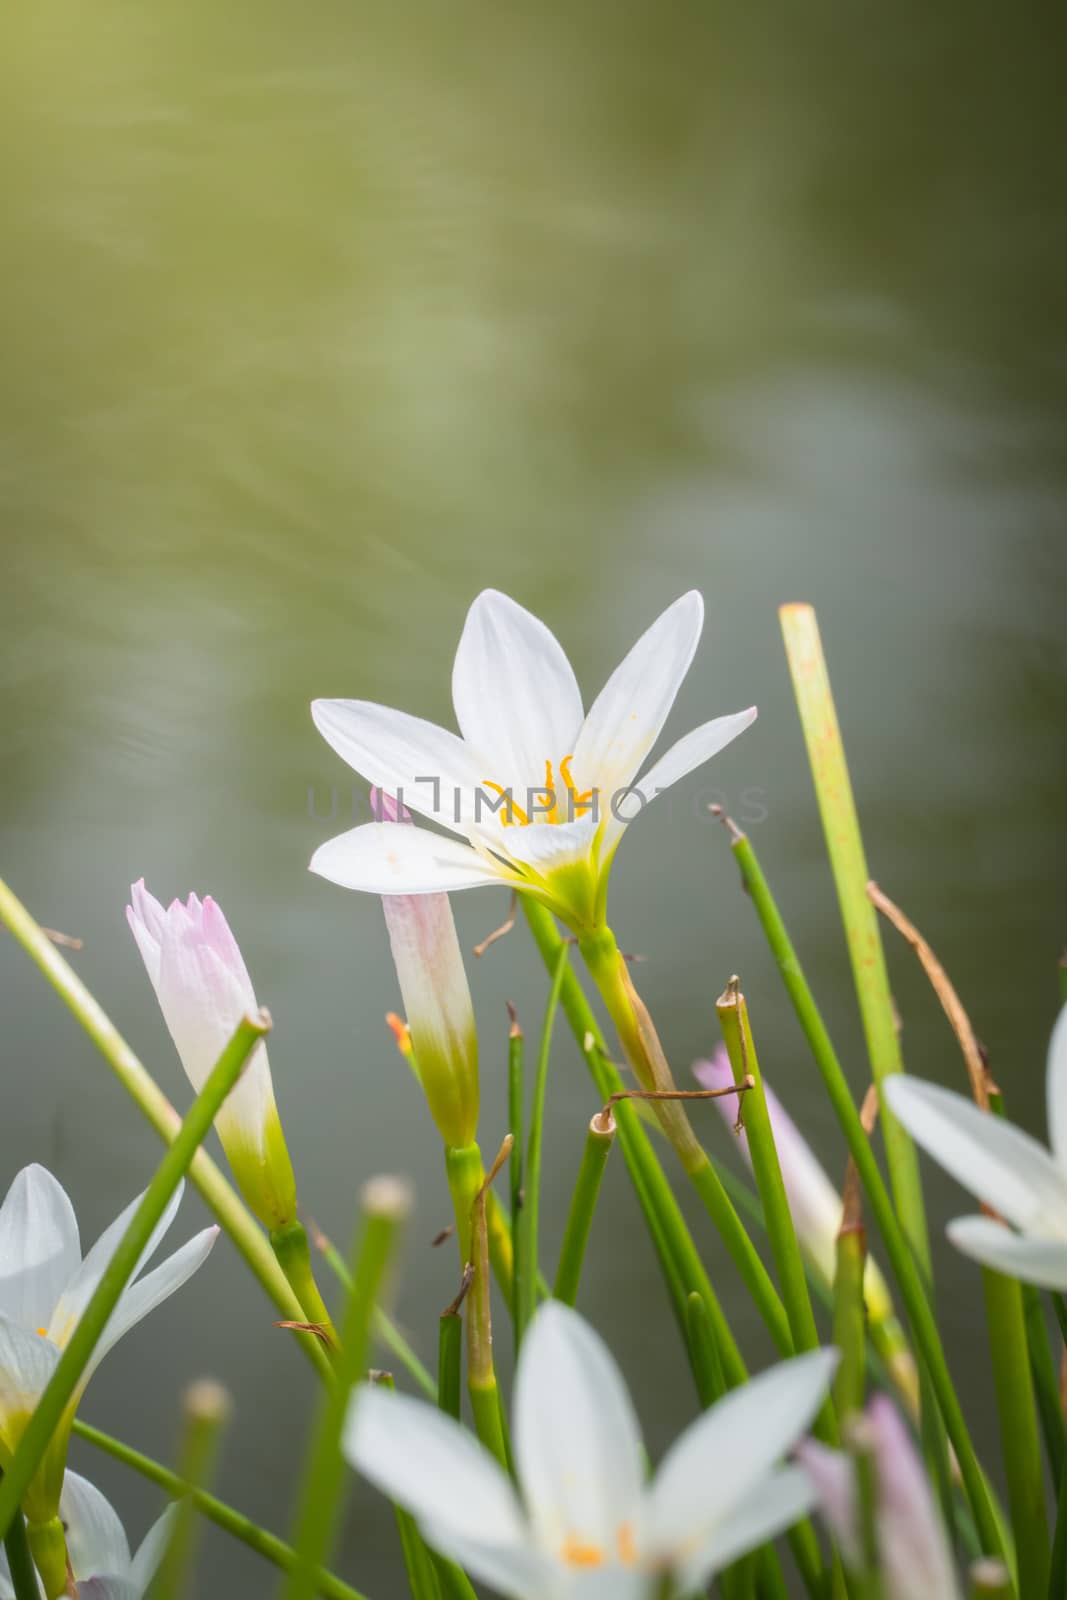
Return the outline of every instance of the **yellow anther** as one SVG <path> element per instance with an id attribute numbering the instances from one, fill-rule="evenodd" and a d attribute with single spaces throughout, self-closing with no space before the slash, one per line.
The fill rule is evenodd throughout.
<path id="1" fill-rule="evenodd" d="M 596 1545 L 584 1543 L 572 1534 L 567 1538 L 560 1552 L 561 1558 L 566 1564 L 577 1567 L 588 1568 L 598 1567 L 604 1564 L 605 1557 L 602 1548 Z"/>

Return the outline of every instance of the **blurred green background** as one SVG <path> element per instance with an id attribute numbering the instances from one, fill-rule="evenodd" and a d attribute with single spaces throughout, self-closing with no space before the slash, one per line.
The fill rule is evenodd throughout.
<path id="1" fill-rule="evenodd" d="M 211 891 L 225 907 L 276 1027 L 270 1056 L 305 1206 L 344 1244 L 360 1179 L 381 1169 L 411 1173 L 418 1187 L 397 1312 L 425 1356 L 457 1277 L 451 1251 L 428 1246 L 449 1212 L 435 1131 L 381 1023 L 397 997 L 377 904 L 307 875 L 313 846 L 347 824 L 360 786 L 315 736 L 306 706 L 317 694 L 374 698 L 447 721 L 451 656 L 469 600 L 492 583 L 543 615 L 570 650 L 588 699 L 643 625 L 686 587 L 704 591 L 706 637 L 668 732 L 758 701 L 755 729 L 632 830 L 613 876 L 613 917 L 679 1074 L 714 1041 L 713 999 L 730 971 L 743 974 L 766 1071 L 837 1172 L 843 1150 L 706 800 L 719 797 L 750 826 L 859 1091 L 867 1070 L 778 630 L 776 604 L 806 598 L 819 608 L 875 874 L 927 933 L 971 1008 L 1013 1112 L 1043 1132 L 1044 1047 L 1056 1007 L 1055 963 L 1067 932 L 1061 871 L 1067 494 L 1063 29 L 1056 7 L 659 4 L 232 4 L 39 1 L 0 19 L 0 155 L 4 193 L 0 468 L 3 872 L 42 920 L 86 939 L 76 966 L 181 1104 L 189 1097 L 122 916 L 129 882 L 143 873 L 156 895 Z M 219 1489 L 255 1517 L 285 1530 L 313 1384 L 224 1240 L 199 1278 L 128 1340 L 94 1380 L 84 1414 L 144 1449 L 170 1454 L 183 1384 L 216 1373 L 237 1398 Z M 91 1049 L 9 940 L 3 942 L 3 1184 L 29 1158 L 52 1165 L 74 1196 L 87 1240 L 148 1177 L 157 1146 Z M 582 1300 L 626 1366 L 654 1454 L 694 1412 L 690 1381 L 620 1164 L 610 1173 Z M 927 1167 L 945 1333 L 981 1440 L 995 1440 L 979 1278 L 940 1241 L 940 1223 L 971 1203 Z M 483 1042 L 486 1147 L 503 1132 L 506 997 L 535 1032 L 548 985 L 521 928 L 471 971 Z M 562 1030 L 551 1079 L 545 1245 L 552 1259 L 593 1094 Z M 354 1489 L 339 1565 L 377 1600 L 404 1594 L 392 1521 L 375 1495 Z M 910 1067 L 963 1085 L 954 1044 L 906 949 L 889 945 Z M 199 1595 L 254 1594 L 274 1580 L 253 1556 L 209 1533 Z M 136 1541 L 157 1504 L 149 1488 L 80 1447 L 74 1459 L 115 1497 Z M 752 1363 L 770 1352 L 709 1224 L 693 1220 Z M 486 890 L 455 908 L 468 946 L 500 920 L 507 896 Z M 707 1140 L 727 1155 L 727 1137 L 709 1110 Z M 178 1232 L 192 1232 L 202 1212 L 190 1196 Z"/>

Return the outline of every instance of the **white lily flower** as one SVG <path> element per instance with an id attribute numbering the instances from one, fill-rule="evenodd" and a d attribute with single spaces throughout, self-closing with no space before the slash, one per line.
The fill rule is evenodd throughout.
<path id="1" fill-rule="evenodd" d="M 957 1219 L 948 1225 L 948 1237 L 964 1254 L 1008 1276 L 1058 1291 L 1067 1291 L 1067 1005 L 1054 1026 L 1048 1055 L 1046 1091 L 1051 1152 L 1022 1130 L 999 1117 L 979 1109 L 968 1097 L 898 1074 L 886 1081 L 882 1090 L 893 1113 L 911 1136 L 968 1190 L 1010 1224 L 1008 1228 L 994 1218 L 976 1215 Z"/>
<path id="2" fill-rule="evenodd" d="M 715 755 L 755 720 L 756 708 L 716 719 L 691 731 L 642 773 L 694 656 L 703 623 L 703 599 L 693 590 L 671 605 L 635 644 L 585 715 L 576 677 L 560 644 L 542 622 L 502 593 L 486 589 L 472 603 L 457 650 L 451 682 L 459 735 L 403 712 L 363 701 L 316 700 L 311 711 L 320 733 L 349 765 L 375 785 L 459 837 L 372 822 L 322 844 L 312 859 L 311 870 L 343 886 L 383 895 L 417 895 L 501 882 L 538 897 L 578 931 L 602 925 L 610 865 L 627 823 L 654 797 Z"/>
<path id="3" fill-rule="evenodd" d="M 192 1087 L 199 1093 L 241 1019 L 258 1011 L 258 1003 L 243 957 L 220 906 L 211 898 L 190 894 L 185 904 L 175 899 L 166 909 L 147 891 L 143 879 L 133 885 L 126 915 L 168 1028 Z M 269 1231 L 283 1228 L 296 1218 L 296 1184 L 275 1100 L 266 1047 L 259 1042 L 216 1119 L 216 1128 L 241 1191 L 254 1214 Z"/>
<path id="4" fill-rule="evenodd" d="M 43 1166 L 30 1165 L 17 1174 L 0 1208 L 0 1468 L 10 1461 L 31 1414 L 53 1374 L 79 1320 L 130 1223 L 141 1197 L 131 1202 L 82 1259 L 78 1226 L 71 1202 L 59 1182 Z M 56 1514 L 73 1412 L 92 1373 L 115 1343 L 188 1279 L 205 1260 L 219 1234 L 216 1226 L 201 1231 L 151 1272 L 143 1271 L 173 1220 L 182 1196 L 180 1186 L 163 1214 L 129 1283 L 125 1288 L 84 1373 L 64 1425 L 58 1431 L 23 1505 L 31 1522 L 46 1523 Z"/>
<path id="5" fill-rule="evenodd" d="M 58 1509 L 66 1531 L 66 1548 L 81 1600 L 143 1600 L 164 1555 L 179 1506 L 170 1505 L 149 1531 L 136 1553 L 132 1555 L 122 1523 L 105 1496 L 86 1479 L 71 1471 L 67 1471 Z M 0 1600 L 16 1600 L 6 1556 L 0 1549 Z"/>
<path id="6" fill-rule="evenodd" d="M 645 1600 L 669 1572 L 683 1594 L 703 1588 L 713 1573 L 800 1520 L 814 1503 L 814 1489 L 802 1469 L 779 1464 L 811 1423 L 828 1388 L 837 1352 L 819 1350 L 782 1363 L 724 1398 L 689 1428 L 669 1451 L 651 1484 L 646 1483 L 640 1429 L 622 1377 L 603 1341 L 577 1313 L 552 1300 L 541 1307 L 522 1345 L 515 1381 L 513 1444 L 521 1497 L 492 1456 L 459 1424 L 428 1403 L 372 1386 L 359 1389 L 345 1426 L 344 1453 L 362 1474 L 417 1518 L 428 1543 L 512 1600 Z"/>
<path id="7" fill-rule="evenodd" d="M 870 1450 L 875 1480 L 875 1530 L 885 1600 L 959 1600 L 960 1588 L 950 1549 L 926 1472 L 908 1432 L 892 1403 L 885 1396 L 874 1396 L 860 1422 Z M 854 1568 L 862 1565 L 861 1511 L 854 1464 L 849 1455 L 826 1448 L 810 1438 L 799 1445 L 797 1455 L 817 1487 L 821 1509 L 847 1563 Z"/>

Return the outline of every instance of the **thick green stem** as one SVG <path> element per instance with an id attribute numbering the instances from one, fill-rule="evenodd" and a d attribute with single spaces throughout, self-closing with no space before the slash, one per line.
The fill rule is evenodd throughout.
<path id="1" fill-rule="evenodd" d="M 1020 1284 L 989 1269 L 982 1269 L 1003 1454 L 1009 1494 L 1009 1505 L 1017 1553 L 1020 1600 L 1043 1600 L 1048 1580 L 1049 1546 L 1040 1450 Z"/>
<path id="2" fill-rule="evenodd" d="M 461 1413 L 462 1332 L 463 1328 L 462 1319 L 458 1312 L 449 1308 L 441 1315 L 439 1327 L 438 1377 L 437 1398 L 440 1409 L 458 1421 Z"/>
<path id="3" fill-rule="evenodd" d="M 7 885 L 0 881 L 0 917 L 76 1018 L 151 1125 L 167 1144 L 174 1142 L 182 1119 L 83 983 Z M 274 1258 L 264 1234 L 229 1181 L 207 1153 L 199 1149 L 189 1169 L 188 1176 L 286 1321 L 303 1321 L 302 1309 Z M 318 1339 L 309 1333 L 297 1336 L 307 1356 L 323 1378 L 330 1378 L 331 1363 Z"/>
<path id="4" fill-rule="evenodd" d="M 410 1210 L 411 1196 L 407 1186 L 392 1178 L 381 1177 L 366 1183 L 362 1195 L 363 1218 L 351 1265 L 352 1289 L 346 1305 L 334 1383 L 323 1392 L 303 1479 L 295 1539 L 296 1559 L 284 1591 L 284 1600 L 311 1600 L 317 1591 L 319 1571 L 330 1553 L 338 1519 L 338 1503 L 346 1471 L 341 1442 L 353 1388 L 365 1373 L 370 1342 L 373 1308 L 383 1289 L 401 1225 Z"/>
<path id="5" fill-rule="evenodd" d="M 1047 1457 L 1054 1483 L 1059 1483 L 1064 1463 L 1065 1437 L 1064 1419 L 1060 1401 L 1059 1386 L 1040 1291 L 1033 1285 L 1021 1284 L 1028 1351 Z"/>
<path id="6" fill-rule="evenodd" d="M 778 1158 L 745 998 L 734 978 L 715 1007 L 737 1086 L 746 1090 L 739 1114 L 744 1117 L 753 1169 L 794 1348 L 798 1352 L 817 1349 L 820 1342 L 809 1295 L 802 1258 Z M 835 1442 L 836 1429 L 829 1404 L 822 1412 L 822 1431 L 828 1442 Z"/>
<path id="7" fill-rule="evenodd" d="M 849 773 L 815 613 L 810 605 L 794 604 L 780 608 L 781 624 L 847 942 L 873 1077 L 879 1087 L 887 1075 L 903 1070 L 898 1033 L 877 914 L 867 894 L 869 875 Z M 920 1176 L 915 1148 L 906 1132 L 883 1104 L 882 1129 L 891 1184 L 904 1231 L 926 1282 L 930 1280 L 931 1265 Z"/>
<path id="8" fill-rule="evenodd" d="M 242 1020 L 184 1120 L 174 1141 L 167 1151 L 74 1330 L 56 1368 L 27 1425 L 0 1485 L 0 1529 L 7 1529 L 49 1447 L 68 1433 L 81 1378 L 127 1283 L 133 1275 L 168 1204 L 257 1043 L 269 1032 L 270 1022 L 265 1012 Z"/>
<path id="9" fill-rule="evenodd" d="M 834 1395 L 838 1416 L 843 1426 L 847 1418 L 862 1411 L 865 1397 L 866 1340 L 863 1286 L 866 1258 L 865 1234 L 862 1223 L 843 1227 L 837 1239 L 834 1291 L 833 1342 L 842 1354 L 834 1383 Z"/>
<path id="10" fill-rule="evenodd" d="M 8 1561 L 9 1570 L 16 1600 L 39 1600 L 38 1582 L 27 1539 L 25 1523 L 21 1512 L 17 1512 L 10 1525 L 4 1540 L 4 1546 Z"/>
<path id="11" fill-rule="evenodd" d="M 598 1112 L 590 1122 L 561 1247 L 554 1289 L 554 1297 L 573 1307 L 576 1303 L 579 1284 L 593 1218 L 607 1161 L 616 1135 L 617 1125 L 611 1113 Z"/>
<path id="12" fill-rule="evenodd" d="M 73 1427 L 74 1434 L 161 1488 L 171 1498 L 177 1500 L 187 1496 L 201 1514 L 231 1536 L 281 1570 L 289 1572 L 295 1563 L 296 1553 L 290 1546 L 237 1510 L 196 1485 L 189 1484 L 171 1469 L 78 1418 Z M 361 1593 L 331 1574 L 321 1571 L 316 1576 L 317 1593 L 329 1600 L 367 1600 Z"/>
<path id="13" fill-rule="evenodd" d="M 305 1320 L 322 1330 L 324 1341 L 333 1351 L 337 1349 L 337 1336 L 330 1316 L 315 1279 L 307 1233 L 300 1220 L 294 1220 L 270 1233 L 270 1242 L 276 1259 L 304 1311 Z"/>
<path id="14" fill-rule="evenodd" d="M 1062 1600 L 1067 1593 L 1067 1470 L 1060 1476 L 1054 1537 L 1050 1563 L 1048 1593 L 1049 1600 Z"/>
<path id="15" fill-rule="evenodd" d="M 525 1263 L 520 1250 L 524 1147 L 524 1036 L 514 1012 L 511 1017 L 508 1052 L 509 1126 L 513 1141 L 509 1167 L 509 1205 L 514 1256 L 511 1307 L 516 1353 L 521 1337 L 521 1308 L 525 1291 L 522 1276 Z"/>
<path id="16" fill-rule="evenodd" d="M 900 1290 L 921 1360 L 931 1383 L 955 1453 L 983 1547 L 987 1553 L 1003 1554 L 1003 1546 L 990 1498 L 952 1381 L 925 1285 L 895 1211 L 843 1071 L 791 941 L 749 839 L 744 835 L 735 835 L 732 846 L 744 886 L 754 906 L 851 1153 Z"/>
<path id="17" fill-rule="evenodd" d="M 515 1243 L 521 1266 L 519 1277 L 521 1293 L 516 1297 L 515 1345 L 520 1345 L 536 1309 L 539 1250 L 539 1217 L 544 1119 L 548 1070 L 553 1029 L 570 948 L 563 943 L 557 956 L 544 1017 L 533 1090 L 524 1179 L 523 1200 Z"/>
<path id="18" fill-rule="evenodd" d="M 507 1472 L 510 1466 L 506 1430 L 492 1352 L 491 1286 L 486 1211 L 486 1187 L 493 1180 L 505 1156 L 503 1152 L 477 1194 L 473 1208 L 471 1238 L 471 1262 L 473 1270 L 467 1302 L 468 1389 L 477 1435 Z"/>

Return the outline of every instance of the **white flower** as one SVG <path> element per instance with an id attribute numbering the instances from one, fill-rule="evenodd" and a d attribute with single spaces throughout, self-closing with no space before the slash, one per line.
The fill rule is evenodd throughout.
<path id="1" fill-rule="evenodd" d="M 317 700 L 311 709 L 318 730 L 344 760 L 372 783 L 460 837 L 370 823 L 329 841 L 314 854 L 310 869 L 345 887 L 381 894 L 421 894 L 502 882 L 537 896 L 578 930 L 603 923 L 609 867 L 626 825 L 651 799 L 716 754 L 756 718 L 755 708 L 709 722 L 690 732 L 642 773 L 695 653 L 704 620 L 701 596 L 693 590 L 669 607 L 636 643 L 600 693 L 586 717 L 574 672 L 558 641 L 542 622 L 497 590 L 486 590 L 472 603 L 457 651 L 452 675 L 453 703 L 462 736 L 405 713 L 363 701 Z"/>
<path id="2" fill-rule="evenodd" d="M 257 1000 L 241 951 L 218 904 L 209 896 L 202 901 L 192 893 L 185 904 L 175 899 L 165 910 L 140 881 L 132 887 L 127 919 L 187 1076 L 199 1093 L 242 1017 L 257 1013 Z M 216 1128 L 245 1199 L 264 1226 L 275 1231 L 296 1219 L 295 1180 L 276 1105 L 266 1048 L 259 1042 L 216 1119 Z"/>
<path id="3" fill-rule="evenodd" d="M 172 1504 L 152 1526 L 135 1555 L 131 1555 L 123 1525 L 105 1496 L 82 1476 L 68 1470 L 64 1480 L 59 1510 L 66 1532 L 67 1551 L 79 1592 L 79 1600 L 142 1600 L 162 1560 L 178 1508 Z M 14 1600 L 15 1594 L 6 1557 L 0 1549 L 0 1600 Z"/>
<path id="4" fill-rule="evenodd" d="M 731 1393 L 694 1423 L 671 1448 L 651 1484 L 646 1484 L 639 1426 L 621 1375 L 601 1339 L 578 1314 L 556 1302 L 547 1302 L 534 1320 L 521 1349 L 515 1384 L 513 1442 L 521 1498 L 496 1462 L 460 1425 L 427 1403 L 374 1387 L 360 1388 L 346 1423 L 345 1453 L 360 1472 L 416 1517 L 429 1544 L 513 1600 L 644 1600 L 668 1571 L 684 1595 L 704 1587 L 714 1572 L 798 1521 L 814 1503 L 814 1490 L 801 1468 L 779 1465 L 818 1411 L 836 1362 L 836 1351 L 818 1351 L 787 1361 Z"/>
<path id="5" fill-rule="evenodd" d="M 77 1220 L 65 1190 L 45 1168 L 31 1164 L 16 1176 L 0 1208 L 0 1467 L 10 1460 L 31 1414 L 58 1365 L 60 1357 L 141 1201 L 138 1196 L 105 1231 L 82 1260 Z M 168 1205 L 129 1283 L 125 1288 L 84 1373 L 64 1426 L 60 1428 L 23 1504 L 32 1522 L 45 1522 L 55 1515 L 73 1411 L 92 1373 L 113 1344 L 184 1283 L 205 1260 L 219 1231 L 211 1226 L 195 1236 L 151 1272 L 142 1272 L 173 1220 L 182 1196 L 180 1186 Z"/>
<path id="6" fill-rule="evenodd" d="M 863 1440 L 870 1449 L 875 1481 L 875 1529 L 885 1600 L 957 1600 L 960 1590 L 949 1546 L 923 1464 L 896 1409 L 885 1396 L 875 1396 L 859 1422 Z M 798 1448 L 799 1458 L 817 1486 L 822 1511 L 850 1567 L 860 1567 L 863 1558 L 858 1491 L 852 1458 L 806 1439 Z"/>
<path id="7" fill-rule="evenodd" d="M 947 1232 L 955 1247 L 980 1262 L 1009 1276 L 1055 1290 L 1067 1291 L 1067 1006 L 1063 1008 L 1054 1028 L 1049 1048 L 1046 1088 L 1051 1153 L 1029 1135 L 998 1116 L 985 1112 L 960 1094 L 898 1074 L 882 1084 L 891 1111 L 919 1144 L 971 1193 L 1005 1219 L 1011 1228 L 988 1216 L 970 1216 L 950 1222 Z"/>

